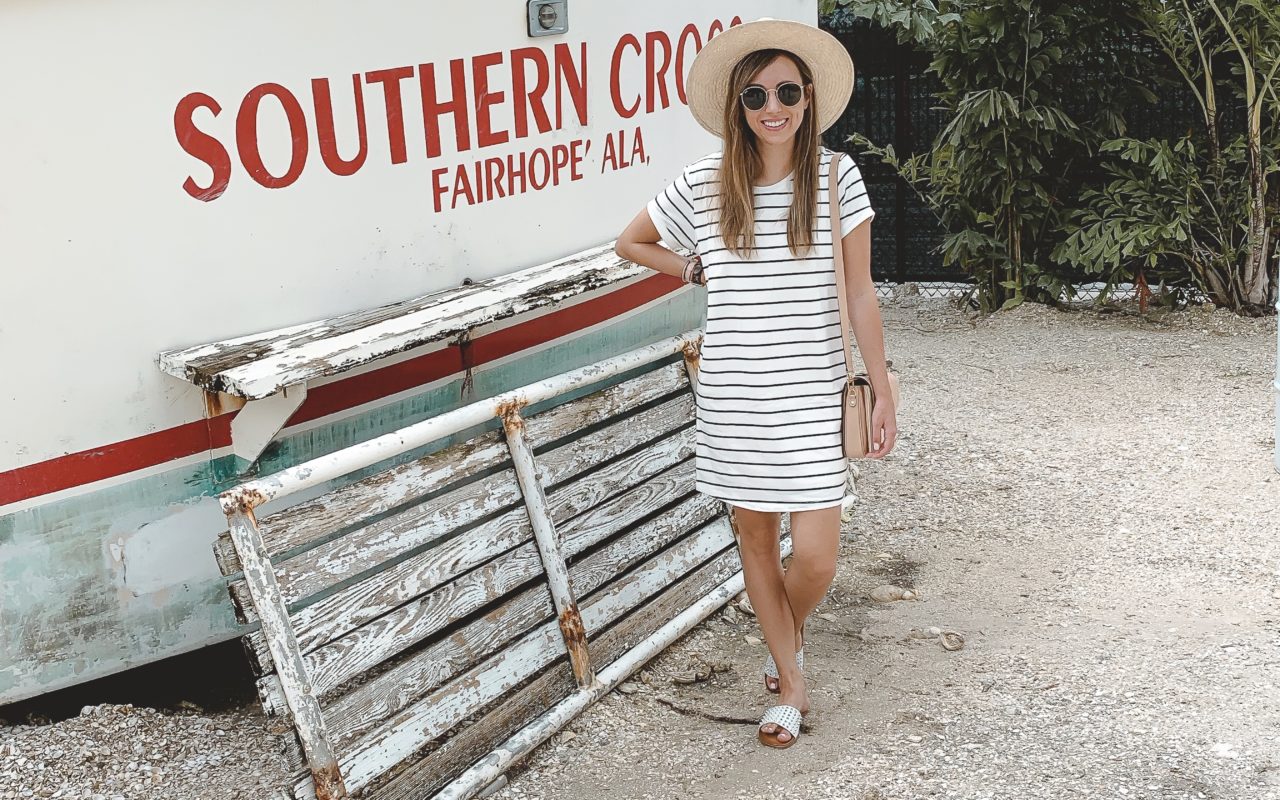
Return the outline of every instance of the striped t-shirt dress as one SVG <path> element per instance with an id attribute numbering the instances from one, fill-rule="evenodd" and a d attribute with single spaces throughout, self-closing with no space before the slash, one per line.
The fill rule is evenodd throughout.
<path id="1" fill-rule="evenodd" d="M 707 309 L 696 394 L 696 490 L 736 506 L 759 511 L 796 511 L 834 506 L 843 500 L 847 462 L 843 455 L 840 431 L 840 400 L 845 378 L 828 207 L 828 172 L 833 151 L 821 148 L 813 250 L 796 259 L 787 247 L 786 226 L 793 193 L 792 176 L 772 185 L 755 187 L 755 252 L 745 260 L 727 251 L 718 231 L 718 151 L 687 166 L 676 180 L 648 203 L 648 212 L 666 244 L 700 254 L 707 278 Z M 851 156 L 843 155 L 838 183 L 842 237 L 874 216 L 860 173 Z"/>

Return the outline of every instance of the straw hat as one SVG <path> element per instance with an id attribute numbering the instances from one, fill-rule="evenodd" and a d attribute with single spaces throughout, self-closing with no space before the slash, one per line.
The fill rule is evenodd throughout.
<path id="1" fill-rule="evenodd" d="M 819 132 L 825 131 L 843 115 L 851 96 L 854 82 L 854 66 L 845 46 L 829 33 L 804 23 L 767 17 L 731 27 L 711 39 L 698 53 L 690 69 L 686 83 L 688 105 L 698 123 L 711 133 L 722 137 L 724 103 L 731 70 L 746 54 L 763 49 L 782 49 L 793 53 L 805 62 L 813 76 L 817 100 L 816 109 Z"/>

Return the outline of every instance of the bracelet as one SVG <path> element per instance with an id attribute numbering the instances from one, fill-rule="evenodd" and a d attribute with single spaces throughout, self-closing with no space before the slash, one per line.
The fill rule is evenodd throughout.
<path id="1" fill-rule="evenodd" d="M 701 261 L 700 256 L 695 255 L 691 258 L 687 259 L 682 274 L 682 278 L 685 283 L 693 283 L 699 285 L 705 285 L 706 281 L 703 267 Z"/>

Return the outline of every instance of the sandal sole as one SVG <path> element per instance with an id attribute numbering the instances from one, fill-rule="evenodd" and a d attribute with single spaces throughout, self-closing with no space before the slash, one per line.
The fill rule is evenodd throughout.
<path id="1" fill-rule="evenodd" d="M 766 734 L 762 732 L 758 732 L 758 738 L 760 742 L 766 746 L 776 749 L 785 749 L 796 743 L 799 737 L 794 737 L 785 742 L 780 742 L 775 738 L 776 734 Z"/>

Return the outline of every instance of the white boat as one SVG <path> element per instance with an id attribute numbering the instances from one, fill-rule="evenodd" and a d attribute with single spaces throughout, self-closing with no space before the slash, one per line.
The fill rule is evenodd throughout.
<path id="1" fill-rule="evenodd" d="M 701 44 L 727 26 L 765 15 L 817 23 L 813 0 L 618 3 L 509 0 L 461 5 L 410 3 L 155 3 L 111 0 L 94 4 L 10 3 L 0 7 L 0 142 L 0 257 L 4 265 L 0 330 L 0 705 L 241 636 L 210 546 L 227 525 L 214 496 L 247 472 L 271 472 L 487 396 L 699 326 L 700 296 L 661 275 L 644 276 L 581 294 L 552 307 L 477 326 L 467 342 L 435 342 L 307 382 L 304 400 L 254 447 L 239 447 L 231 430 L 245 400 L 162 372 L 158 354 L 302 324 L 492 279 L 606 244 L 683 165 L 719 145 L 690 118 L 682 79 Z"/>

